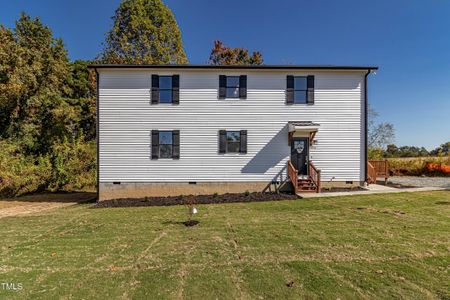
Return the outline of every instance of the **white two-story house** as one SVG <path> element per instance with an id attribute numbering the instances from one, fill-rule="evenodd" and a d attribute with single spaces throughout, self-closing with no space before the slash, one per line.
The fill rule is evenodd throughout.
<path id="1" fill-rule="evenodd" d="M 189 194 L 205 194 L 252 191 L 293 187 L 295 191 L 320 191 L 320 186 L 339 185 L 361 185 L 367 180 L 367 76 L 378 68 L 369 66 L 298 66 L 294 65 L 230 66 L 195 65 L 91 65 L 97 71 L 97 127 L 99 200 L 121 198 Z"/>

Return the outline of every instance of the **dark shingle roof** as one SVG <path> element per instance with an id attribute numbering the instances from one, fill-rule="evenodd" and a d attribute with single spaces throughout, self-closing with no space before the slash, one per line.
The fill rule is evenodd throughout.
<path id="1" fill-rule="evenodd" d="M 209 65 L 187 64 L 177 64 L 155 65 L 143 64 L 139 65 L 135 64 L 93 64 L 88 66 L 95 69 L 102 68 L 165 68 L 172 69 L 170 68 L 183 69 L 253 69 L 257 70 L 272 69 L 305 69 L 328 70 L 376 70 L 379 68 L 376 66 L 348 66 L 326 65 Z"/>
<path id="2" fill-rule="evenodd" d="M 300 126 L 304 127 L 313 126 L 320 126 L 320 124 L 314 123 L 310 121 L 289 121 L 288 123 L 295 126 Z"/>

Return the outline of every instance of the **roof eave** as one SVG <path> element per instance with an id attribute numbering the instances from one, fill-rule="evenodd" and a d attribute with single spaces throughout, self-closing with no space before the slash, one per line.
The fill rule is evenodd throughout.
<path id="1" fill-rule="evenodd" d="M 143 64 L 139 65 L 135 64 L 93 64 L 88 66 L 88 68 L 95 69 L 104 69 L 145 68 L 154 69 L 158 68 L 175 69 L 231 69 L 270 70 L 357 70 L 366 71 L 368 70 L 373 71 L 378 70 L 378 66 L 344 66 L 322 65 L 197 65 L 187 64 L 177 65 L 173 64 L 163 65 L 153 65 Z"/>

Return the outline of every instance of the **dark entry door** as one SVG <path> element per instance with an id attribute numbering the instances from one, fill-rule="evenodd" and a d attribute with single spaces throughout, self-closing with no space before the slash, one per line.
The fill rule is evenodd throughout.
<path id="1" fill-rule="evenodd" d="M 293 165 L 298 171 L 299 174 L 304 175 L 308 175 L 308 157 L 309 147 L 308 138 L 293 138 L 291 145 L 291 161 Z"/>

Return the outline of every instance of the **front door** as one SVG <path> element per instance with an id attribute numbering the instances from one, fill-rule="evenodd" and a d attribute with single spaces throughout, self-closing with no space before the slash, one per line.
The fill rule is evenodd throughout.
<path id="1" fill-rule="evenodd" d="M 298 171 L 299 175 L 308 175 L 308 154 L 309 150 L 308 148 L 309 144 L 308 142 L 308 138 L 302 138 L 296 137 L 292 139 L 291 148 L 291 161 L 293 165 Z"/>

